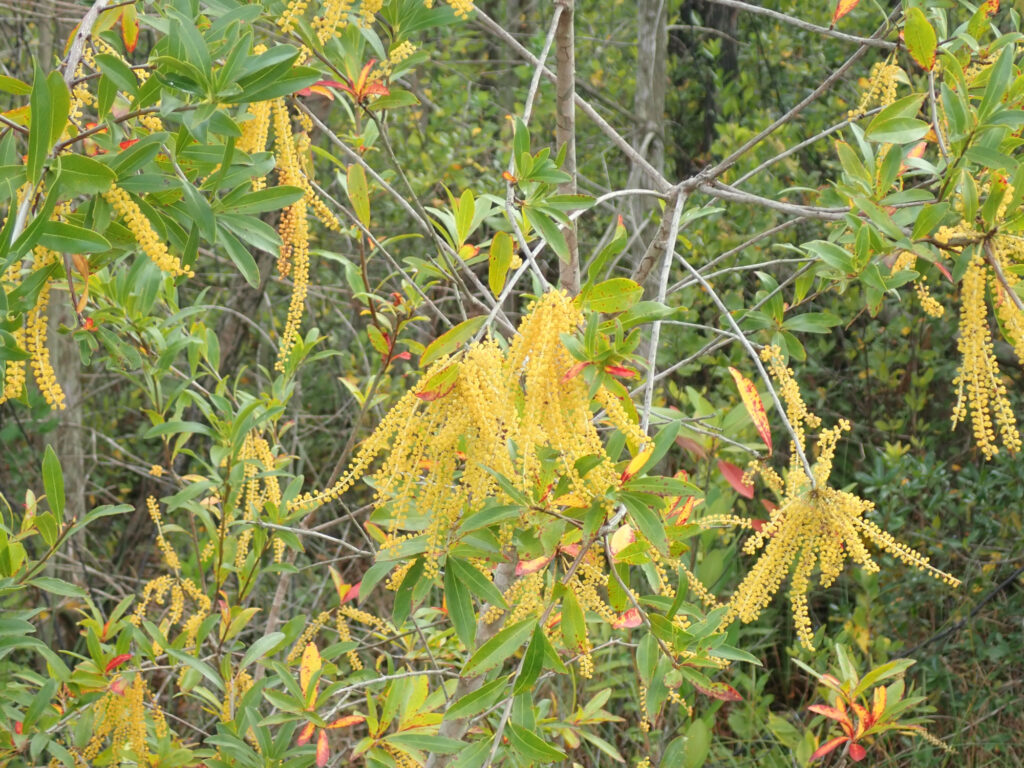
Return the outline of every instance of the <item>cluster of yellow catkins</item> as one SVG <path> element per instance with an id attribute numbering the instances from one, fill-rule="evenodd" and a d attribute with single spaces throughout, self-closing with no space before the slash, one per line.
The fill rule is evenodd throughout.
<path id="1" fill-rule="evenodd" d="M 970 418 L 976 444 L 986 458 L 991 458 L 999 452 L 999 443 L 1013 454 L 1021 449 L 1022 442 L 1015 415 L 1009 399 L 1006 381 L 996 358 L 989 311 L 990 300 L 1003 332 L 1020 362 L 1024 365 L 1024 308 L 1016 288 L 1021 279 L 1017 272 L 1024 263 L 1024 239 L 1014 234 L 979 232 L 963 222 L 957 226 L 940 228 L 932 238 L 947 250 L 955 252 L 972 249 L 962 280 L 961 289 L 958 346 L 961 362 L 953 382 L 958 394 L 952 417 L 953 426 Z M 996 217 L 997 222 L 1002 221 L 1006 205 L 1013 195 L 1012 185 L 996 185 L 995 194 L 1002 193 L 1003 199 Z"/>
<path id="2" fill-rule="evenodd" d="M 587 386 L 582 376 L 565 378 L 574 361 L 559 335 L 574 332 L 582 322 L 582 314 L 564 292 L 550 292 L 532 305 L 507 349 L 493 338 L 471 344 L 461 355 L 439 359 L 386 416 L 357 453 L 348 471 L 329 489 L 298 498 L 291 508 L 309 511 L 338 498 L 364 474 L 378 454 L 388 454 L 372 477 L 378 516 L 386 516 L 388 532 L 381 548 L 384 555 L 409 537 L 409 531 L 425 531 L 427 568 L 436 570 L 438 560 L 456 537 L 460 520 L 479 510 L 487 500 L 512 503 L 492 473 L 500 473 L 525 495 L 531 495 L 541 475 L 540 450 L 557 457 L 558 472 L 566 478 L 573 496 L 587 504 L 620 481 L 611 461 L 605 454 L 594 420 Z M 647 438 L 630 419 L 614 394 L 601 387 L 596 399 L 606 407 L 607 419 L 639 447 Z M 539 513 L 524 508 L 521 520 L 505 523 L 503 535 L 509 541 L 517 525 L 530 525 Z M 582 478 L 574 466 L 579 458 L 596 455 L 605 459 Z"/>
<path id="3" fill-rule="evenodd" d="M 861 116 L 872 106 L 877 105 L 883 108 L 893 103 L 896 99 L 898 83 L 902 80 L 906 81 L 906 75 L 898 65 L 889 62 L 879 61 L 874 64 L 857 108 L 849 111 L 849 118 L 855 119 Z"/>
<path id="4" fill-rule="evenodd" d="M 771 601 L 787 577 L 791 579 L 789 593 L 798 640 L 808 649 L 813 649 L 813 630 L 809 614 L 807 596 L 814 573 L 819 570 L 821 586 L 830 586 L 840 574 L 847 558 L 870 573 L 880 569 L 866 548 L 868 540 L 907 565 L 911 565 L 952 586 L 959 586 L 958 580 L 930 565 L 928 558 L 896 540 L 864 516 L 874 507 L 872 503 L 848 492 L 828 487 L 836 445 L 841 434 L 850 428 L 849 422 L 842 420 L 837 427 L 820 431 L 817 441 L 817 460 L 809 478 L 794 449 L 785 481 L 768 465 L 758 464 L 755 469 L 770 489 L 780 496 L 780 502 L 768 521 L 746 541 L 743 550 L 748 554 L 762 552 L 731 598 L 723 625 L 737 619 L 745 623 L 754 621 Z M 766 347 L 762 354 L 778 386 L 799 443 L 805 445 L 806 429 L 818 429 L 821 420 L 807 409 L 792 373 L 786 366 L 777 347 Z M 705 527 L 738 521 L 711 516 L 698 521 Z"/>
<path id="5" fill-rule="evenodd" d="M 65 408 L 65 394 L 58 381 L 50 360 L 49 348 L 47 344 L 48 324 L 48 307 L 52 284 L 52 277 L 44 283 L 39 293 L 36 303 L 26 314 L 23 326 L 14 330 L 12 334 L 16 343 L 29 355 L 29 360 L 7 360 L 4 367 L 3 386 L 0 392 L 0 403 L 19 397 L 23 393 L 26 382 L 26 363 L 30 364 L 37 386 L 51 409 L 60 410 Z M 22 261 L 16 261 L 6 270 L 0 283 L 0 290 L 10 291 L 21 282 L 25 268 Z M 60 258 L 57 254 L 40 246 L 34 249 L 33 270 L 42 269 L 55 263 Z"/>

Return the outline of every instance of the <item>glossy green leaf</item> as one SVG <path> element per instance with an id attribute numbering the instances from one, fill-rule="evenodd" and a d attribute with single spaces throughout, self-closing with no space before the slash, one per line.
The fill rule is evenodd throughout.
<path id="1" fill-rule="evenodd" d="M 52 446 L 48 444 L 45 449 L 42 464 L 43 483 L 48 503 L 54 514 L 58 519 L 62 519 L 66 500 L 63 474 L 60 462 Z"/>
<path id="2" fill-rule="evenodd" d="M 486 316 L 480 315 L 468 319 L 451 328 L 428 345 L 420 358 L 420 367 L 425 368 L 438 359 L 453 352 L 460 346 L 471 339 L 485 322 Z"/>
<path id="3" fill-rule="evenodd" d="M 499 666 L 521 647 L 527 638 L 531 635 L 536 624 L 536 618 L 529 618 L 515 624 L 503 628 L 493 637 L 482 645 L 470 658 L 463 669 L 462 676 L 467 677 L 485 673 Z"/>

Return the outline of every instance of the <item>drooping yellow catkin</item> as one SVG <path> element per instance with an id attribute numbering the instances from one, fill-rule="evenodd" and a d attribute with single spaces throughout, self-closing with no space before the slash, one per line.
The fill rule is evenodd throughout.
<path id="1" fill-rule="evenodd" d="M 954 426 L 970 414 L 972 427 L 977 445 L 987 459 L 998 453 L 993 415 L 1004 444 L 1011 451 L 1019 450 L 1020 440 L 1015 418 L 995 356 L 989 323 L 985 293 L 987 278 L 987 268 L 983 254 L 977 249 L 969 264 L 962 280 L 958 349 L 961 355 L 961 363 L 954 381 L 958 397 L 952 416 Z"/>
<path id="2" fill-rule="evenodd" d="M 3 389 L 0 393 L 0 403 L 20 396 L 24 388 L 26 373 L 26 360 L 5 360 L 4 365 L 4 376 Z M 9 266 L 3 273 L 0 289 L 10 292 L 20 284 L 21 280 L 22 261 L 18 260 Z M 14 329 L 11 333 L 19 349 L 25 350 L 27 343 L 24 325 Z"/>
<path id="3" fill-rule="evenodd" d="M 927 285 L 927 276 L 922 273 L 913 281 L 914 289 L 922 309 L 928 315 L 935 318 L 943 317 L 944 308 L 931 294 Z M 903 270 L 915 270 L 917 259 L 917 255 L 910 251 L 901 251 L 891 269 L 893 275 Z"/>
<path id="4" fill-rule="evenodd" d="M 930 565 L 928 559 L 895 539 L 864 516 L 874 505 L 850 493 L 828 487 L 836 446 L 841 435 L 850 428 L 850 423 L 843 419 L 836 427 L 821 431 L 817 443 L 817 461 L 812 469 L 816 487 L 811 486 L 810 480 L 800 465 L 791 463 L 782 499 L 766 524 L 745 542 L 743 549 L 748 555 L 762 549 L 761 555 L 737 588 L 731 600 L 723 625 L 737 619 L 745 623 L 755 620 L 771 601 L 788 576 L 790 580 L 789 594 L 797 636 L 803 646 L 813 650 L 813 630 L 808 608 L 807 595 L 814 572 L 819 570 L 821 586 L 828 587 L 836 580 L 848 558 L 868 572 L 878 572 L 878 566 L 865 547 L 868 540 L 906 564 L 913 566 L 952 586 L 959 586 L 958 580 Z M 818 419 L 807 410 L 777 347 L 767 347 L 762 354 L 774 374 L 779 373 L 790 380 L 778 382 L 791 417 L 802 414 L 794 423 L 806 426 Z"/>
<path id="5" fill-rule="evenodd" d="M 288 218 L 287 233 L 293 285 L 284 332 L 282 333 L 275 370 L 284 371 L 286 363 L 298 338 L 308 289 L 309 273 L 309 245 L 308 224 L 305 199 L 300 199 L 288 208 L 282 219 Z M 283 242 L 282 255 L 285 251 L 285 246 Z"/>
<path id="6" fill-rule="evenodd" d="M 195 272 L 189 267 L 184 267 L 176 256 L 172 255 L 165 244 L 158 236 L 149 220 L 128 192 L 112 184 L 108 191 L 104 193 L 104 197 L 131 232 L 142 251 L 163 271 L 172 276 L 182 276 L 193 277 Z"/>
<path id="7" fill-rule="evenodd" d="M 249 105 L 247 112 L 251 118 L 242 124 L 242 134 L 236 145 L 239 150 L 248 154 L 260 153 L 266 151 L 271 119 L 272 101 L 263 101 Z M 258 176 L 253 178 L 251 183 L 253 191 L 258 191 L 266 187 L 266 176 Z"/>
<path id="8" fill-rule="evenodd" d="M 176 572 L 180 571 L 180 561 L 176 552 L 163 535 L 162 528 L 162 518 L 156 498 L 151 495 L 147 497 L 147 510 L 152 521 L 157 528 L 158 532 L 157 539 L 157 544 L 163 555 L 165 564 L 172 570 Z"/>
<path id="9" fill-rule="evenodd" d="M 61 410 L 65 408 L 65 396 L 62 388 L 58 382 L 50 360 L 49 350 L 46 343 L 48 326 L 47 309 L 49 301 L 50 283 L 48 282 L 41 291 L 36 304 L 26 315 L 25 335 L 26 349 L 31 357 L 31 365 L 38 388 L 51 408 Z"/>

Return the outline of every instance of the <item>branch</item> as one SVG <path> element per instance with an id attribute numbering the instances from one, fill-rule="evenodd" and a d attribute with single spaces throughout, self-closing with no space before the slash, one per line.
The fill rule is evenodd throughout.
<path id="1" fill-rule="evenodd" d="M 663 174 L 655 168 L 638 152 L 584 99 L 577 92 L 573 97 L 576 105 L 612 142 L 628 158 L 643 169 L 657 184 L 659 192 L 670 192 L 673 186 L 665 179 Z M 506 43 L 519 55 L 533 65 L 541 67 L 541 73 L 551 81 L 557 81 L 557 76 L 543 65 L 543 63 L 526 48 L 510 33 L 477 7 L 476 10 L 478 22 L 488 31 Z"/>
<path id="2" fill-rule="evenodd" d="M 899 48 L 898 44 L 873 37 L 866 38 L 841 32 L 831 27 L 822 27 L 805 21 L 797 17 L 737 0 L 706 0 L 712 4 L 746 11 L 759 15 L 763 15 L 792 26 L 829 37 L 864 46 L 892 50 Z"/>

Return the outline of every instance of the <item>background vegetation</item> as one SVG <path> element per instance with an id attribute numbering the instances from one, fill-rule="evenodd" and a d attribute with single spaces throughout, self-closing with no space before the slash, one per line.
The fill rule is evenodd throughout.
<path id="1" fill-rule="evenodd" d="M 1019 205 L 1024 189 L 1017 152 L 1024 100 L 1018 8 L 999 2 L 807 3 L 710 0 L 568 3 L 291 2 L 22 0 L 4 5 L 0 169 L 4 395 L 0 408 L 0 761 L 13 765 L 501 765 L 843 765 L 864 748 L 872 765 L 1020 765 L 1023 481 L 1011 431 L 978 432 L 976 411 L 951 430 L 959 370 L 971 370 L 968 284 L 977 261 L 996 362 L 989 403 L 1021 413 Z M 768 521 L 777 496 L 739 476 L 754 457 L 785 467 L 790 436 L 749 351 L 776 343 L 825 428 L 849 418 L 853 428 L 838 444 L 829 484 L 875 503 L 869 518 L 962 582 L 957 590 L 881 552 L 879 574 L 850 567 L 832 586 L 809 591 L 815 650 L 802 646 L 782 595 L 753 622 L 725 624 L 686 587 L 684 566 L 725 603 L 756 561 L 740 550 L 751 531 L 698 527 L 647 531 L 631 511 L 642 545 L 669 530 L 668 566 L 691 615 L 736 660 L 720 670 L 704 641 L 663 629 L 649 551 L 611 572 L 612 549 L 596 556 L 609 568 L 601 594 L 622 621 L 629 608 L 617 578 L 637 592 L 645 620 L 614 625 L 593 608 L 555 590 L 583 562 L 543 525 L 499 546 L 500 520 L 459 544 L 457 565 L 430 572 L 431 551 L 388 539 L 391 513 L 361 481 L 320 507 L 299 495 L 334 485 L 392 408 L 412 389 L 444 406 L 451 381 L 421 380 L 432 361 L 492 332 L 510 340 L 536 297 L 558 284 L 584 292 L 581 310 L 594 324 L 579 380 L 632 396 L 634 420 L 659 440 L 655 462 L 597 415 L 611 465 L 654 478 L 686 473 L 698 503 L 689 522 L 721 515 Z M 829 739 L 847 736 L 828 711 L 874 668 L 902 732 L 845 739 L 830 754 L 811 758 Z M 542 631 L 506 635 L 486 620 L 494 589 L 525 582 L 543 557 Z M 533 488 L 493 491 L 503 505 L 548 506 L 558 473 Z M 754 382 L 771 421 L 772 448 L 728 369 Z M 152 242 L 115 201 L 114 183 L 151 225 Z M 261 139 L 251 134 L 264 109 L 285 111 Z M 568 19 L 574 31 L 574 80 L 564 67 Z M 431 507 L 408 524 L 412 541 L 439 512 Z M 614 511 L 597 523 L 610 548 L 614 531 Z M 926 313 L 921 280 L 946 313 Z M 912 732 L 923 723 L 952 753 Z M 615 336 L 615 319 L 639 330 L 628 340 Z M 429 479 L 443 452 L 415 469 Z M 166 591 L 146 607 L 145 589 Z"/>

